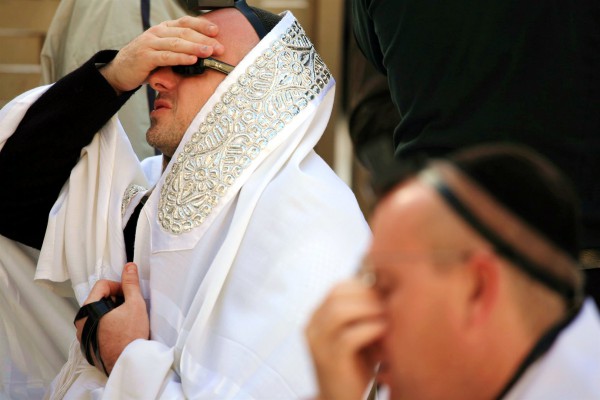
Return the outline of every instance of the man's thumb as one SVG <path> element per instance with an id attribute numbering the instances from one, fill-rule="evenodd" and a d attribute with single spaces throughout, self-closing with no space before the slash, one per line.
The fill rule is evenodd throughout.
<path id="1" fill-rule="evenodd" d="M 141 295 L 140 288 L 138 273 L 137 267 L 135 263 L 129 263 L 124 266 L 122 274 L 122 288 L 123 294 L 126 299 L 130 296 L 135 294 Z"/>

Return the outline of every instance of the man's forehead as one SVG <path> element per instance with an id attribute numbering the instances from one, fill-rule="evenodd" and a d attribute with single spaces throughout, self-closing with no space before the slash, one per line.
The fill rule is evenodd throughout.
<path id="1" fill-rule="evenodd" d="M 412 179 L 401 185 L 392 193 L 390 198 L 394 206 L 398 208 L 398 210 L 403 211 L 408 207 L 412 207 L 428 198 L 433 192 L 419 181 L 415 179 Z"/>
<path id="2" fill-rule="evenodd" d="M 429 212 L 430 212 L 435 205 L 436 201 L 436 193 L 430 187 L 415 179 L 411 179 L 397 187 L 385 197 L 381 201 L 375 210 L 373 218 L 374 231 L 379 227 L 384 230 L 392 230 L 403 229 L 404 226 L 416 223 Z"/>
<path id="3" fill-rule="evenodd" d="M 427 195 L 420 187 L 411 184 L 402 187 L 389 194 L 380 204 L 377 208 L 373 216 L 372 223 L 373 237 L 370 249 L 371 254 L 391 253 L 400 249 L 413 248 L 418 244 L 415 242 L 423 231 L 422 222 L 426 218 L 423 214 L 427 212 L 426 205 L 423 201 L 423 196 Z"/>

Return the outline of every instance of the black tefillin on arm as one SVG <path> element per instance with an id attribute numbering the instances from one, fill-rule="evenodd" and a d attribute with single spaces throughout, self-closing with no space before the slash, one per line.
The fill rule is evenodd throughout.
<path id="1" fill-rule="evenodd" d="M 259 18 L 254 10 L 247 4 L 245 0 L 186 0 L 188 9 L 200 12 L 225 8 L 235 8 L 241 12 L 253 27 L 261 41 L 268 32 L 263 23 Z M 171 67 L 173 71 L 178 74 L 188 76 L 202 74 L 206 68 L 215 70 L 227 75 L 233 70 L 234 66 L 209 57 L 210 58 L 198 58 L 198 61 L 192 65 L 183 65 Z"/>

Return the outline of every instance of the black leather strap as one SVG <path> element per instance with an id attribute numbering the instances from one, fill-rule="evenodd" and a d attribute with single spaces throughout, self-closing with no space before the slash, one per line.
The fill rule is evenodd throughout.
<path id="1" fill-rule="evenodd" d="M 97 331 L 99 321 L 104 315 L 120 305 L 119 301 L 115 302 L 109 297 L 107 297 L 95 302 L 90 303 L 81 307 L 74 320 L 74 323 L 83 318 L 87 318 L 83 328 L 80 345 L 83 354 L 90 365 L 95 366 L 94 359 L 92 356 L 92 351 L 97 359 L 96 360 L 100 361 L 102 368 L 108 377 L 108 373 L 100 356 L 100 351 L 98 343 Z"/>
<path id="2" fill-rule="evenodd" d="M 144 30 L 145 30 L 149 29 L 150 25 L 150 0 L 141 0 L 141 8 L 142 26 Z"/>
<path id="3" fill-rule="evenodd" d="M 151 0 L 141 0 L 140 6 L 143 30 L 145 31 L 150 28 L 151 24 L 150 20 L 151 10 Z M 148 83 L 146 86 L 146 94 L 148 106 L 148 111 L 149 113 L 153 110 L 155 101 L 156 93 Z M 155 150 L 156 155 L 160 154 L 159 150 Z"/>
<path id="4" fill-rule="evenodd" d="M 134 211 L 128 221 L 123 231 L 125 243 L 125 248 L 128 262 L 133 262 L 134 254 L 134 249 L 136 232 L 137 224 L 141 211 L 148 197 L 144 195 L 144 197 L 136 207 Z"/>

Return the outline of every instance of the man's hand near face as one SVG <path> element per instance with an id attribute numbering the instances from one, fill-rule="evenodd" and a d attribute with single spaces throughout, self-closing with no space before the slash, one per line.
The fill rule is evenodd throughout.
<path id="1" fill-rule="evenodd" d="M 218 34 L 218 27 L 206 18 L 185 16 L 176 20 L 166 21 L 152 27 L 133 40 L 119 51 L 114 59 L 100 70 L 101 73 L 118 94 L 135 89 L 146 82 L 149 74 L 157 68 L 165 66 L 188 65 L 194 64 L 199 57 L 204 58 L 212 55 L 217 56 L 223 53 L 224 49 L 223 45 L 213 38 Z"/>
<path id="2" fill-rule="evenodd" d="M 342 283 L 335 287 L 313 315 L 306 329 L 306 335 L 313 358 L 320 388 L 319 400 L 361 400 L 369 383 L 373 378 L 377 362 L 376 343 L 383 334 L 385 327 L 383 316 L 383 308 L 376 292 L 357 278 Z"/>
<path id="3" fill-rule="evenodd" d="M 106 297 L 124 296 L 124 303 L 103 316 L 98 323 L 98 344 L 101 357 L 107 372 L 111 372 L 117 360 L 127 345 L 137 339 L 149 339 L 149 320 L 145 304 L 141 292 L 136 264 L 130 263 L 123 268 L 122 283 L 106 280 L 100 280 L 94 286 L 83 305 L 91 303 Z M 77 337 L 81 342 L 82 331 L 87 317 L 76 321 Z M 103 372 L 100 360 L 95 360 L 96 367 Z"/>

